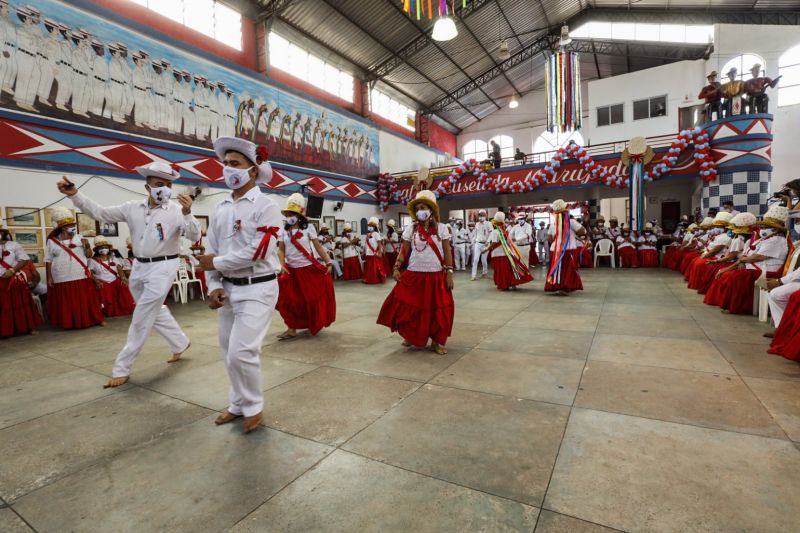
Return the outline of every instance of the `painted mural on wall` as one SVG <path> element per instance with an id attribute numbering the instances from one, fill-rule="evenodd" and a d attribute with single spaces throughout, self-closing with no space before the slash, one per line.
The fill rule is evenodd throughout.
<path id="1" fill-rule="evenodd" d="M 238 135 L 267 146 L 272 160 L 364 177 L 378 174 L 378 132 L 365 124 L 259 81 L 125 28 L 57 0 L 41 0 L 28 4 L 0 1 L 0 106 L 74 122 L 202 146 L 210 146 L 213 139 L 221 135 Z"/>

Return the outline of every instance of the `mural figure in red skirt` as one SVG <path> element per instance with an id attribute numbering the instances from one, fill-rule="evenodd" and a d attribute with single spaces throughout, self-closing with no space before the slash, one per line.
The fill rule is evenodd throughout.
<path id="1" fill-rule="evenodd" d="M 559 198 L 551 204 L 554 220 L 548 231 L 548 240 L 550 244 L 550 266 L 544 290 L 548 292 L 554 292 L 564 297 L 574 290 L 583 290 L 579 269 L 578 258 L 574 251 L 577 246 L 577 235 L 585 235 L 585 228 L 577 221 L 571 218 L 566 203 Z"/>
<path id="2" fill-rule="evenodd" d="M 281 263 L 281 274 L 279 278 L 279 295 L 277 307 L 288 329 L 277 337 L 282 340 L 296 338 L 298 329 L 308 329 L 312 336 L 335 321 L 336 306 L 332 274 L 332 259 L 319 241 L 315 227 L 309 223 L 305 215 L 306 202 L 302 194 L 296 193 L 290 196 L 282 213 L 286 219 L 279 243 L 278 253 Z"/>
<path id="3" fill-rule="evenodd" d="M 408 205 L 408 211 L 414 222 L 406 227 L 402 235 L 402 247 L 393 268 L 393 273 L 397 283 L 383 304 L 377 322 L 400 334 L 403 339 L 403 345 L 424 348 L 430 339 L 430 349 L 441 355 L 447 354 L 445 344 L 452 331 L 454 315 L 453 285 L 453 255 L 449 225 L 440 223 L 439 209 L 434 192 L 423 189 Z M 399 271 L 408 255 L 408 266 L 404 272 Z"/>

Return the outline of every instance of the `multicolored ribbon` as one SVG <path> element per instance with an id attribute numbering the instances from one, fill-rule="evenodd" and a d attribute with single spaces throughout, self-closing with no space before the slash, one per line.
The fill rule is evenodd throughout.
<path id="1" fill-rule="evenodd" d="M 546 281 L 551 284 L 560 284 L 562 271 L 562 266 L 564 259 L 569 251 L 568 247 L 570 231 L 570 220 L 568 211 L 563 211 L 556 214 L 554 223 L 555 231 L 554 249 L 551 255 L 551 264 Z"/>

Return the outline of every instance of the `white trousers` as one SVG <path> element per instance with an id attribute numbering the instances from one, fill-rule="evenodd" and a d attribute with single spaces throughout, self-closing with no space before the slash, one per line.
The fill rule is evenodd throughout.
<path id="1" fill-rule="evenodd" d="M 539 258 L 542 263 L 549 263 L 549 259 L 550 249 L 548 241 L 537 241 L 537 251 Z"/>
<path id="2" fill-rule="evenodd" d="M 50 105 L 48 100 L 50 95 L 55 76 L 54 72 L 55 64 L 48 61 L 39 61 L 41 75 L 37 90 L 39 102 L 46 105 Z"/>
<path id="3" fill-rule="evenodd" d="M 466 243 L 461 243 L 454 246 L 455 250 L 455 266 L 457 270 L 465 270 L 467 265 L 466 252 L 467 247 Z"/>
<path id="4" fill-rule="evenodd" d="M 18 68 L 16 57 L 17 51 L 15 47 L 10 47 L 0 42 L 0 55 L 7 53 L 11 56 L 7 58 L 3 55 L 0 59 L 0 89 L 10 92 L 12 89 L 17 76 Z"/>
<path id="5" fill-rule="evenodd" d="M 224 306 L 218 310 L 219 342 L 224 362 L 230 381 L 229 404 L 228 411 L 234 415 L 254 416 L 263 410 L 263 398 L 261 368 L 261 346 L 265 335 L 269 327 L 279 293 L 278 282 L 273 281 L 245 286 L 235 286 L 223 281 L 223 286 L 226 296 Z"/>
<path id="6" fill-rule="evenodd" d="M 38 63 L 35 57 L 20 51 L 17 51 L 17 64 L 18 68 L 14 98 L 18 105 L 23 105 L 32 106 L 35 100 L 41 75 Z"/>
<path id="7" fill-rule="evenodd" d="M 530 261 L 530 243 L 525 245 L 516 245 L 516 246 L 520 253 L 521 259 L 525 265 L 529 265 Z"/>
<path id="8" fill-rule="evenodd" d="M 776 329 L 779 325 L 791 295 L 798 290 L 800 290 L 800 282 L 793 282 L 777 287 L 769 292 L 768 303 L 774 322 Z"/>
<path id="9" fill-rule="evenodd" d="M 136 304 L 128 332 L 126 344 L 116 358 L 111 377 L 120 377 L 129 376 L 134 360 L 138 356 L 152 329 L 153 329 L 166 340 L 172 353 L 180 353 L 188 347 L 189 341 L 167 308 L 163 303 L 171 288 L 178 268 L 178 259 L 152 263 L 144 263 L 134 262 L 129 281 L 129 288 Z"/>
<path id="10" fill-rule="evenodd" d="M 477 276 L 478 263 L 481 262 L 482 264 L 482 273 L 487 275 L 488 269 L 488 253 L 483 255 L 482 251 L 485 246 L 484 243 L 475 242 L 473 245 L 472 275 L 473 278 Z"/>

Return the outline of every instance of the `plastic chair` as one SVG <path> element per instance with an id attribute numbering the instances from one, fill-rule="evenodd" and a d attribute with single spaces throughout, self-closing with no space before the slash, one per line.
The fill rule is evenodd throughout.
<path id="1" fill-rule="evenodd" d="M 595 244 L 594 253 L 594 267 L 597 268 L 598 261 L 599 257 L 609 257 L 610 259 L 611 268 L 615 268 L 615 247 L 613 242 L 609 239 L 601 239 Z"/>
<path id="2" fill-rule="evenodd" d="M 762 322 L 767 322 L 769 318 L 769 312 L 768 299 L 769 291 L 760 288 L 756 285 L 755 290 L 758 293 L 753 296 L 757 296 L 755 308 L 753 313 L 758 315 L 758 320 Z M 800 248 L 796 247 L 790 259 L 788 272 L 793 272 L 797 267 L 798 262 L 800 259 Z M 766 276 L 765 272 L 762 277 Z"/>
<path id="3" fill-rule="evenodd" d="M 196 274 L 195 265 L 192 263 L 189 264 L 190 268 L 191 276 L 185 279 L 185 290 L 188 292 L 189 287 L 192 283 L 196 283 L 198 285 L 201 298 L 204 302 L 204 296 L 203 292 L 202 281 L 197 278 Z M 181 262 L 185 272 L 186 270 L 184 262 Z M 194 295 L 194 289 L 192 289 L 192 295 Z M 179 268 L 179 275 L 180 273 L 180 266 Z"/>
<path id="4" fill-rule="evenodd" d="M 182 276 L 187 277 L 185 265 L 182 260 L 179 264 L 179 268 L 172 285 L 172 290 L 173 300 L 183 304 L 187 303 L 186 285 Z"/>

